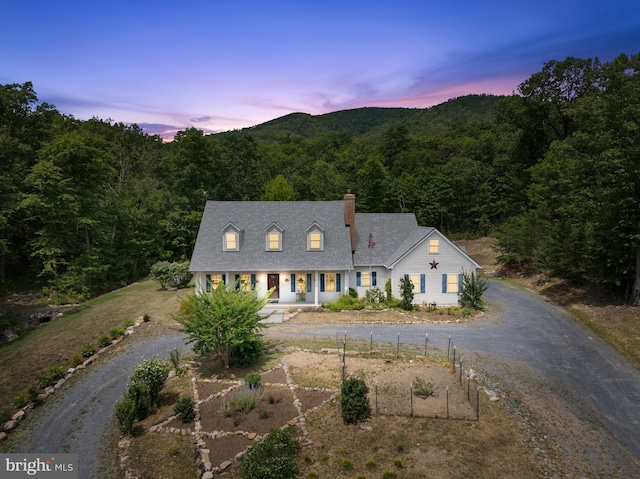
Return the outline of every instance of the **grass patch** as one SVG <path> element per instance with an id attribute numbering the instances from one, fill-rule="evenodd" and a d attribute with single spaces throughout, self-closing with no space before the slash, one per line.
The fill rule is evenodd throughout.
<path id="1" fill-rule="evenodd" d="M 175 325 L 170 316 L 178 309 L 177 299 L 194 291 L 189 288 L 174 292 L 160 291 L 156 282 L 147 280 L 112 292 L 91 300 L 66 312 L 63 316 L 43 324 L 12 342 L 0 346 L 0 364 L 12 366 L 0 369 L 0 404 L 12 404 L 17 393 L 37 384 L 39 375 L 55 365 L 64 364 L 70 368 L 73 364 L 73 358 L 82 354 L 80 345 L 95 344 L 102 335 L 108 334 L 111 329 L 121 326 L 123 317 L 140 317 L 147 313 L 154 319 L 137 330 L 136 335 L 167 331 L 168 327 Z"/>
<path id="2" fill-rule="evenodd" d="M 140 479 L 155 479 L 163 477 L 169 478 L 196 479 L 200 477 L 200 472 L 193 461 L 193 446 L 189 437 L 163 434 L 147 434 L 137 438 L 132 442 L 128 452 L 134 475 Z"/>

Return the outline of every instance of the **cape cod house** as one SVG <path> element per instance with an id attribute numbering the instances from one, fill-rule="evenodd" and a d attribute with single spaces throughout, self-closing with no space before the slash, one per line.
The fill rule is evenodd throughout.
<path id="1" fill-rule="evenodd" d="M 190 265 L 197 291 L 209 291 L 221 282 L 258 290 L 262 294 L 275 287 L 270 300 L 282 303 L 304 303 L 316 305 L 334 300 L 352 288 L 363 298 L 369 288 L 377 287 L 384 291 L 387 280 L 391 280 L 393 296 L 400 297 L 399 279 L 408 275 L 414 286 L 414 304 L 454 305 L 458 303 L 462 271 L 476 271 L 479 265 L 435 228 L 418 226 L 415 215 L 402 213 L 355 213 L 355 195 L 348 193 L 343 201 L 295 202 L 231 201 L 207 201 Z"/>

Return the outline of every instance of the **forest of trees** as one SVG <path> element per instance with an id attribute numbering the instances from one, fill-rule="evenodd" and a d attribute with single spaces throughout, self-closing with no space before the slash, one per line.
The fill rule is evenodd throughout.
<path id="1" fill-rule="evenodd" d="M 456 99 L 429 109 L 362 109 L 317 116 L 294 114 L 253 128 L 207 136 L 193 128 L 179 132 L 171 143 L 163 143 L 159 137 L 145 134 L 139 127 L 95 118 L 85 122 L 59 113 L 53 105 L 39 102 L 32 83 L 0 85 L 0 281 L 4 288 L 17 285 L 42 288 L 44 293 L 62 300 L 87 298 L 146 276 L 152 263 L 162 260 L 178 261 L 190 258 L 205 200 L 338 200 L 350 188 L 356 195 L 359 212 L 414 212 L 422 225 L 435 226 L 447 234 L 473 236 L 496 235 L 502 262 L 578 281 L 584 280 L 604 285 L 638 305 L 640 297 L 640 55 L 622 55 L 609 63 L 573 58 L 550 62 L 524 82 L 513 96 L 475 95 Z"/>

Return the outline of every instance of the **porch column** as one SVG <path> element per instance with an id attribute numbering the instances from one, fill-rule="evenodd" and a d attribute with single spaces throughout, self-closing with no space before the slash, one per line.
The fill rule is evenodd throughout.
<path id="1" fill-rule="evenodd" d="M 316 269 L 315 273 L 315 277 L 314 296 L 314 305 L 317 306 L 319 305 L 319 286 L 320 282 L 319 277 L 319 273 Z"/>

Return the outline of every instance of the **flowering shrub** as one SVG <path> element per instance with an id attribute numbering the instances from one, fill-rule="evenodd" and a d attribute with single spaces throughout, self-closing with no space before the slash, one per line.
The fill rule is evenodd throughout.
<path id="1" fill-rule="evenodd" d="M 171 368 L 168 362 L 157 358 L 145 361 L 137 367 L 131 378 L 131 383 L 140 385 L 146 387 L 151 399 L 151 404 L 157 407 L 160 391 L 169 375 Z"/>

